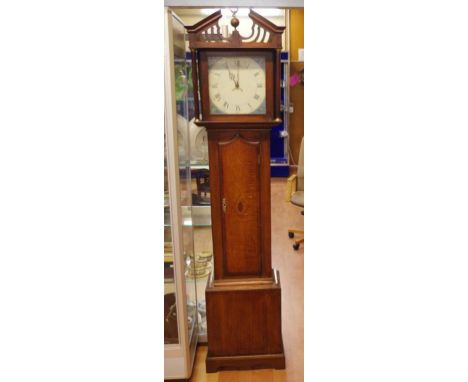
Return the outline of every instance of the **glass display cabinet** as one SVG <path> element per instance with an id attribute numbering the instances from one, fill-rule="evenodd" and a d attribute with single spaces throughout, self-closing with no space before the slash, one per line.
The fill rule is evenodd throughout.
<path id="1" fill-rule="evenodd" d="M 165 9 L 165 109 L 164 144 L 164 316 L 165 380 L 190 378 L 198 337 L 198 325 L 201 320 L 198 307 L 196 281 L 199 270 L 195 264 L 192 206 L 192 184 L 190 164 L 188 99 L 187 71 L 185 56 L 184 26 L 170 10 Z"/>
<path id="2" fill-rule="evenodd" d="M 199 342 L 207 342 L 205 298 L 205 290 L 209 274 L 213 266 L 213 253 L 212 244 L 210 192 L 208 156 L 208 144 L 206 128 L 195 125 L 194 120 L 194 108 L 193 93 L 191 75 L 191 60 L 186 60 L 187 70 L 189 74 L 188 99 L 189 128 L 188 132 L 190 156 L 192 206 L 191 214 L 194 238 L 194 251 L 193 268 L 188 277 L 193 277 L 197 291 L 199 320 L 198 325 Z"/>

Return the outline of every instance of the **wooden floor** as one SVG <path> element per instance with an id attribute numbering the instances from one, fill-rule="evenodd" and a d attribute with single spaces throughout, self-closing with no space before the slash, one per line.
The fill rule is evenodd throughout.
<path id="1" fill-rule="evenodd" d="M 200 346 L 197 351 L 191 382 L 304 382 L 304 343 L 303 339 L 304 325 L 303 318 L 304 312 L 303 308 L 304 304 L 303 284 L 304 276 L 304 250 L 302 244 L 298 252 L 292 249 L 293 239 L 288 239 L 287 228 L 303 228 L 303 217 L 300 213 L 300 209 L 284 201 L 284 196 L 286 184 L 285 179 L 273 177 L 271 186 L 272 210 L 272 262 L 274 268 L 279 269 L 282 287 L 282 325 L 283 337 L 286 359 L 286 370 L 278 370 L 230 371 L 206 374 L 205 370 L 206 346 Z"/>

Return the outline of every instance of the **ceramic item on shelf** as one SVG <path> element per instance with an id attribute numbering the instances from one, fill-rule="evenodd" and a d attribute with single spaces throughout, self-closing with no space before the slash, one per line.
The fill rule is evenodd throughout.
<path id="1" fill-rule="evenodd" d="M 191 152 L 190 153 L 191 157 L 191 161 L 201 163 L 208 163 L 208 142 L 207 133 L 205 127 L 201 126 L 197 126 L 194 122 L 194 117 L 189 124 L 189 132 Z"/>

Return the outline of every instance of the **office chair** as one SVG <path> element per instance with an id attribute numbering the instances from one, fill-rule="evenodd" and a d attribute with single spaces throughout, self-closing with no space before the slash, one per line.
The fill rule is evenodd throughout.
<path id="1" fill-rule="evenodd" d="M 303 208 L 304 206 L 304 152 L 303 154 L 304 137 L 301 142 L 299 157 L 299 161 L 298 165 L 297 174 L 292 175 L 288 178 L 287 182 L 286 201 Z M 304 235 L 304 230 L 294 229 L 288 229 L 288 234 L 289 238 L 294 238 L 295 234 L 300 234 Z M 294 241 L 293 247 L 295 250 L 299 250 L 300 243 L 304 243 L 304 237 L 302 237 Z M 304 212 L 302 209 L 301 213 L 303 216 Z"/>

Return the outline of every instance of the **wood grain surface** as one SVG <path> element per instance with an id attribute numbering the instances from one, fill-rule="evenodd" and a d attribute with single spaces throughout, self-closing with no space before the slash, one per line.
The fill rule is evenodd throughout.
<path id="1" fill-rule="evenodd" d="M 222 189 L 221 194 L 226 208 L 222 215 L 225 250 L 225 255 L 223 259 L 225 263 L 224 271 L 225 275 L 250 275 L 257 276 L 261 275 L 261 241 L 259 165 L 258 160 L 260 152 L 260 141 L 256 140 L 252 141 L 237 137 L 227 142 L 219 142 L 219 155 L 222 169 L 220 173 Z"/>
<path id="2" fill-rule="evenodd" d="M 214 275 L 216 280 L 229 278 L 250 277 L 271 277 L 271 237 L 270 172 L 269 161 L 270 135 L 268 130 L 242 130 L 208 129 L 210 172 L 211 204 L 212 208 L 211 212 L 213 229 Z"/>

